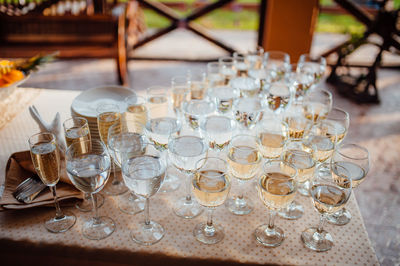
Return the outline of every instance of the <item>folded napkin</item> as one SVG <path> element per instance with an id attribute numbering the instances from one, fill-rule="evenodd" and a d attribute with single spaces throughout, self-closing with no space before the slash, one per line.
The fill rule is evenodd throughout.
<path id="1" fill-rule="evenodd" d="M 3 195 L 0 201 L 0 211 L 7 209 L 22 209 L 46 205 L 53 205 L 54 199 L 52 194 L 48 188 L 45 188 L 32 202 L 28 204 L 17 201 L 12 194 L 18 185 L 27 178 L 32 177 L 37 175 L 33 165 L 29 151 L 21 151 L 23 152 L 18 152 L 11 155 L 7 163 L 5 177 L 5 186 Z M 60 180 L 56 186 L 57 196 L 59 201 L 68 202 L 72 200 L 83 199 L 83 194 L 72 185 L 67 175 L 64 160 L 62 160 L 60 172 Z"/>

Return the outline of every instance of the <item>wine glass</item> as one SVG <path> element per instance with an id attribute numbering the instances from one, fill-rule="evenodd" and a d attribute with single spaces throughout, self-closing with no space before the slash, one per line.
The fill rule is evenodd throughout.
<path id="1" fill-rule="evenodd" d="M 249 66 L 249 70 L 259 69 L 262 67 L 262 63 L 263 59 L 264 51 L 263 47 L 259 46 L 255 49 L 257 50 L 250 51 L 249 50 L 245 56 L 246 60 L 246 61 Z"/>
<path id="2" fill-rule="evenodd" d="M 208 208 L 208 218 L 206 223 L 200 223 L 195 226 L 193 233 L 197 240 L 206 244 L 214 244 L 220 242 L 224 236 L 224 231 L 222 227 L 213 222 L 213 212 L 215 208 L 223 204 L 227 197 L 230 189 L 230 180 L 227 171 L 227 162 L 217 157 L 207 157 L 199 160 L 196 164 L 196 171 L 193 177 L 192 182 L 193 193 L 199 203 L 203 206 Z"/>
<path id="3" fill-rule="evenodd" d="M 183 218 L 190 219 L 199 215 L 204 210 L 191 195 L 191 176 L 196 170 L 196 162 L 200 159 L 206 157 L 208 152 L 208 143 L 202 138 L 193 134 L 194 132 L 189 133 L 181 130 L 180 134 L 172 134 L 169 139 L 168 146 L 168 151 L 169 157 L 173 165 L 179 170 L 186 175 L 186 196 L 178 199 L 175 203 L 173 209 L 176 215 Z"/>
<path id="4" fill-rule="evenodd" d="M 55 135 L 51 133 L 47 132 L 31 135 L 28 141 L 30 148 L 30 152 L 33 164 L 36 172 L 44 184 L 48 186 L 53 195 L 56 212 L 56 216 L 45 221 L 45 227 L 49 232 L 56 233 L 64 232 L 70 229 L 76 222 L 76 218 L 73 214 L 61 211 L 57 198 L 56 191 L 56 185 L 60 178 L 60 157 Z"/>
<path id="5" fill-rule="evenodd" d="M 299 140 L 303 138 L 305 132 L 311 127 L 313 123 L 309 120 L 304 117 L 303 112 L 303 107 L 302 102 L 296 101 L 294 101 L 287 110 L 284 115 L 283 120 L 288 126 L 288 131 L 289 137 L 290 139 Z"/>
<path id="6" fill-rule="evenodd" d="M 307 93 L 314 83 L 314 77 L 312 74 L 305 72 L 297 71 L 298 65 L 296 64 L 292 64 L 291 67 L 291 72 L 287 74 L 287 79 L 293 89 L 296 100 L 301 100 L 306 93 Z"/>
<path id="7" fill-rule="evenodd" d="M 314 158 L 318 164 L 325 162 L 331 158 L 336 146 L 337 141 L 336 140 L 337 135 L 336 130 L 336 126 L 329 121 L 323 120 L 312 126 L 310 130 L 307 131 L 303 139 L 303 143 L 305 150 L 314 151 Z"/>
<path id="8" fill-rule="evenodd" d="M 125 112 L 123 114 L 123 120 L 130 121 L 136 123 L 136 122 L 143 126 L 145 125 L 148 120 L 148 116 L 147 99 L 143 97 L 135 95 L 130 95 L 124 99 L 124 101 L 127 107 L 126 108 Z M 155 100 L 157 100 L 164 101 L 164 96 L 160 95 L 155 96 L 153 95 L 154 96 L 149 96 L 149 101 L 151 97 L 157 97 Z M 159 98 L 158 97 L 161 97 L 161 99 Z M 139 124 L 134 124 L 137 125 Z"/>
<path id="9" fill-rule="evenodd" d="M 108 131 L 111 126 L 116 123 L 119 124 L 121 123 L 121 115 L 119 106 L 115 104 L 101 104 L 96 108 L 97 114 L 97 121 L 99 132 L 100 137 L 107 148 L 108 144 Z M 111 170 L 113 177 L 112 181 L 104 190 L 105 193 L 113 196 L 120 195 L 126 192 L 127 188 L 117 174 L 113 161 L 111 161 Z"/>
<path id="10" fill-rule="evenodd" d="M 85 237 L 89 239 L 96 240 L 104 239 L 113 233 L 116 227 L 115 222 L 109 217 L 98 215 L 97 200 L 94 194 L 102 190 L 108 180 L 111 166 L 111 159 L 107 148 L 102 141 L 96 140 L 90 140 L 92 141 L 75 142 L 70 145 L 66 153 L 66 165 L 68 177 L 76 188 L 83 192 L 90 193 L 93 203 L 94 217 L 83 223 L 82 232 Z"/>
<path id="11" fill-rule="evenodd" d="M 352 181 L 352 187 L 355 188 L 362 182 L 363 182 L 369 170 L 369 153 L 367 149 L 359 145 L 355 144 L 343 144 L 336 149 L 332 157 L 331 162 L 331 167 L 333 178 L 338 179 L 340 178 L 340 172 L 342 168 L 347 170 L 348 174 Z M 331 223 L 337 225 L 344 225 L 351 221 L 351 214 L 347 209 L 343 208 L 327 216 L 327 220 Z"/>
<path id="12" fill-rule="evenodd" d="M 221 73 L 220 72 L 220 66 L 219 62 L 210 62 L 208 63 L 207 64 L 207 84 L 208 88 L 218 87 L 219 86 L 223 86 L 224 84 L 223 78 Z"/>
<path id="13" fill-rule="evenodd" d="M 325 58 L 320 56 L 316 56 L 314 57 L 309 54 L 302 54 L 299 59 L 298 62 L 298 71 L 302 73 L 307 73 L 313 75 L 314 79 L 314 85 L 318 84 L 321 80 L 324 74 L 326 69 L 327 63 Z"/>
<path id="14" fill-rule="evenodd" d="M 249 135 L 235 135 L 232 139 L 228 146 L 228 162 L 230 175 L 237 179 L 241 186 L 247 181 L 253 178 L 257 173 L 262 160 L 262 156 L 258 149 L 258 142 L 256 137 Z M 253 209 L 254 204 L 250 199 L 244 196 L 242 190 L 239 196 L 234 196 L 228 199 L 225 204 L 229 211 L 237 215 L 245 215 L 251 212 Z"/>
<path id="15" fill-rule="evenodd" d="M 228 117 L 219 115 L 212 115 L 207 117 L 206 117 L 200 125 L 201 132 L 204 133 L 206 139 L 207 139 L 210 148 L 216 151 L 220 151 L 224 149 L 229 143 L 233 136 L 237 126 L 236 121 Z"/>
<path id="16" fill-rule="evenodd" d="M 81 117 L 73 117 L 64 121 L 63 125 L 64 131 L 67 147 L 74 142 L 79 142 L 87 140 L 91 141 L 91 137 L 89 128 L 88 123 L 86 119 Z M 83 212 L 87 212 L 92 211 L 92 204 L 90 198 L 90 193 L 84 193 L 84 197 L 82 202 L 76 204 L 75 207 L 79 210 Z M 98 209 L 104 204 L 104 198 L 101 194 L 97 194 L 97 199 Z"/>
<path id="17" fill-rule="evenodd" d="M 190 72 L 190 76 L 191 84 L 190 91 L 191 99 L 194 100 L 202 100 L 204 99 L 206 95 L 207 83 L 206 73 L 204 72 L 196 73 L 194 74 Z"/>
<path id="18" fill-rule="evenodd" d="M 298 184 L 297 190 L 301 195 L 308 196 L 308 181 L 313 177 L 315 170 L 316 164 L 313 146 L 304 146 L 303 140 L 288 140 L 285 144 L 284 150 L 282 154 L 282 160 L 296 168 L 297 172 L 296 180 Z M 301 204 L 296 201 L 292 201 L 287 207 L 280 210 L 278 214 L 283 218 L 292 220 L 301 218 L 304 213 L 304 208 Z"/>
<path id="19" fill-rule="evenodd" d="M 280 228 L 275 226 L 274 221 L 277 211 L 288 206 L 293 201 L 296 194 L 297 187 L 296 176 L 297 172 L 295 167 L 283 161 L 274 159 L 266 162 L 263 166 L 263 173 L 260 179 L 257 187 L 259 196 L 260 198 L 269 210 L 269 220 L 268 224 L 261 225 L 255 230 L 254 235 L 257 241 L 262 244 L 269 247 L 277 247 L 283 242 L 285 238 L 283 230 Z"/>
<path id="20" fill-rule="evenodd" d="M 229 56 L 224 56 L 226 57 L 220 57 L 218 60 L 220 67 L 220 72 L 223 78 L 222 77 L 224 86 L 229 85 L 230 81 L 237 75 L 237 71 L 235 67 L 234 58 Z"/>
<path id="21" fill-rule="evenodd" d="M 280 80 L 284 78 L 286 74 L 290 71 L 290 57 L 287 53 L 279 51 L 268 51 L 264 53 L 263 63 L 264 67 L 265 68 L 270 69 L 274 71 L 275 71 Z"/>
<path id="22" fill-rule="evenodd" d="M 130 235 L 133 241 L 142 245 L 153 245 L 162 239 L 165 234 L 165 230 L 162 225 L 150 219 L 149 207 L 150 197 L 157 193 L 163 181 L 166 170 L 166 163 L 159 151 L 152 147 L 152 145 L 148 145 L 145 153 L 141 155 L 135 155 L 123 162 L 122 171 L 124 180 L 130 191 L 145 198 L 144 217 L 144 221 L 135 224 Z"/>
<path id="23" fill-rule="evenodd" d="M 199 125 L 204 118 L 208 115 L 213 114 L 211 113 L 215 112 L 216 107 L 214 102 L 203 100 L 191 100 L 189 101 L 184 103 L 183 106 L 183 112 L 186 122 L 191 128 L 195 130 L 198 129 Z"/>
<path id="24" fill-rule="evenodd" d="M 236 52 L 233 53 L 234 62 L 234 66 L 237 71 L 237 76 L 240 77 L 246 77 L 248 76 L 248 72 L 249 66 L 247 59 L 246 61 L 246 56 L 247 55 Z"/>
<path id="25" fill-rule="evenodd" d="M 168 94 L 167 87 L 161 86 L 152 86 L 146 89 L 146 103 L 148 111 L 147 118 L 146 120 L 152 119 L 165 116 L 168 112 L 169 111 L 168 104 Z M 140 121 L 144 126 L 147 121 L 142 120 L 144 121 Z"/>
<path id="26" fill-rule="evenodd" d="M 238 98 L 240 94 L 239 90 L 233 88 L 228 86 L 221 86 L 219 87 L 215 87 L 209 88 L 208 93 L 209 97 L 213 100 L 215 101 L 218 113 L 229 116 L 231 114 L 234 100 Z"/>
<path id="27" fill-rule="evenodd" d="M 121 168 L 123 162 L 128 158 L 135 156 L 144 155 L 146 144 L 142 129 L 143 126 L 139 123 L 134 121 L 126 123 L 115 124 L 109 128 L 108 139 L 108 146 L 111 156 L 118 167 Z M 120 196 L 118 200 L 118 206 L 121 211 L 128 214 L 135 214 L 144 210 L 144 199 L 139 197 L 130 191 Z M 137 126 L 133 126 L 136 122 Z"/>
<path id="28" fill-rule="evenodd" d="M 303 99 L 303 112 L 305 117 L 314 123 L 316 123 L 321 120 L 325 119 L 328 114 L 332 108 L 332 95 L 329 91 L 321 89 L 322 90 L 318 90 L 310 91 Z"/>
<path id="29" fill-rule="evenodd" d="M 242 129 L 247 131 L 253 129 L 256 123 L 260 121 L 263 115 L 263 103 L 259 97 L 253 97 L 249 98 L 247 97 L 245 98 L 240 98 L 236 99 L 233 103 L 233 114 L 234 118 L 238 123 Z"/>
<path id="30" fill-rule="evenodd" d="M 328 215 L 337 211 L 344 207 L 350 197 L 352 189 L 351 180 L 346 169 L 338 165 L 340 179 L 332 178 L 331 172 L 321 171 L 317 171 L 317 173 L 311 181 L 310 194 L 312 198 L 315 209 L 320 213 L 320 221 L 318 227 L 311 227 L 303 231 L 301 235 L 301 238 L 306 247 L 312 250 L 322 252 L 331 249 L 333 245 L 333 239 L 330 233 L 324 230 L 323 226 Z"/>
<path id="31" fill-rule="evenodd" d="M 182 104 L 190 99 L 190 93 L 191 83 L 190 76 L 182 75 L 178 76 L 174 76 L 171 80 L 172 98 L 173 110 L 178 113 L 181 111 Z"/>
<path id="32" fill-rule="evenodd" d="M 255 79 L 250 77 L 236 77 L 231 80 L 229 85 L 233 88 L 238 90 L 240 93 L 240 97 L 252 97 L 257 96 L 260 89 L 260 86 L 257 84 Z"/>
<path id="33" fill-rule="evenodd" d="M 280 120 L 273 116 L 271 117 L 264 117 L 263 120 L 258 123 L 256 127 L 256 135 L 258 139 L 258 147 L 264 158 L 271 159 L 277 158 L 281 156 L 285 142 L 288 137 L 288 127 L 286 123 Z"/>
<path id="34" fill-rule="evenodd" d="M 347 134 L 350 122 L 349 113 L 339 108 L 333 107 L 330 111 L 327 116 L 325 120 L 330 122 L 333 126 L 334 127 L 336 136 L 335 137 L 337 144 L 340 144 L 343 140 Z M 332 133 L 328 131 L 328 134 L 332 135 Z"/>
<path id="35" fill-rule="evenodd" d="M 292 93 L 290 88 L 286 82 L 275 82 L 271 83 L 268 90 L 263 92 L 264 93 L 267 103 L 268 108 L 272 111 L 277 114 L 279 114 L 283 113 L 290 103 L 292 98 Z"/>

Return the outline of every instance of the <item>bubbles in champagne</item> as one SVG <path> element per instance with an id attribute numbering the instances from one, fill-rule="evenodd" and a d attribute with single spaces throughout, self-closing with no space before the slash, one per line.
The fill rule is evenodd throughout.
<path id="1" fill-rule="evenodd" d="M 59 180 L 59 170 L 60 160 L 59 155 L 56 144 L 53 141 L 48 143 L 40 143 L 34 144 L 31 148 L 31 153 L 32 161 L 36 171 L 43 183 L 49 186 L 55 185 Z"/>

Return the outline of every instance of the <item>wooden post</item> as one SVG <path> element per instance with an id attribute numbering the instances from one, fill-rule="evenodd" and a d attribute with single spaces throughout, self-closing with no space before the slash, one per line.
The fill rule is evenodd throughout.
<path id="1" fill-rule="evenodd" d="M 260 13 L 264 12 L 265 16 L 262 22 L 260 20 L 260 28 L 262 28 L 259 33 L 259 42 L 265 51 L 277 50 L 287 52 L 291 58 L 291 62 L 296 62 L 301 54 L 305 53 L 309 53 L 311 46 L 313 34 L 318 15 L 318 0 L 264 0 L 265 4 L 260 7 L 265 9 L 260 11 Z"/>

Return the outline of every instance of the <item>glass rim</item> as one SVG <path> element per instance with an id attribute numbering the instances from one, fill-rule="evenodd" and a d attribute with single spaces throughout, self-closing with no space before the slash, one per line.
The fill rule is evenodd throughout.
<path id="1" fill-rule="evenodd" d="M 63 128 L 66 129 L 67 129 L 66 123 L 70 122 L 71 121 L 82 121 L 85 123 L 78 125 L 81 127 L 85 126 L 86 124 L 88 127 L 88 120 L 86 118 L 78 116 L 75 116 L 71 117 L 67 119 L 63 122 Z M 70 128 L 69 126 L 68 128 Z"/>
<path id="2" fill-rule="evenodd" d="M 350 118 L 348 117 L 350 116 L 348 112 L 343 109 L 336 107 L 332 107 L 328 114 L 327 115 L 327 119 L 338 120 L 338 118 L 328 118 L 328 117 L 333 110 L 338 111 L 343 114 L 344 114 L 346 118 Z"/>
<path id="3" fill-rule="evenodd" d="M 195 166 L 196 169 L 199 170 L 204 166 L 208 159 L 209 160 L 214 160 L 219 161 L 224 165 L 225 169 L 222 173 L 218 175 L 220 176 L 224 175 L 228 173 L 228 163 L 224 159 L 214 156 L 206 156 L 196 161 Z M 200 167 L 198 167 L 200 163 L 200 162 L 205 161 Z"/>
<path id="4" fill-rule="evenodd" d="M 290 163 L 287 162 L 281 159 L 271 159 L 264 162 L 262 168 L 263 172 L 260 177 L 258 183 L 260 188 L 264 191 L 271 194 L 270 192 L 266 191 L 266 190 L 261 184 L 263 178 L 266 174 L 264 173 L 266 172 L 265 168 L 267 164 L 276 163 L 282 163 L 289 166 L 290 167 L 294 170 L 294 174 L 288 174 L 284 172 L 281 170 L 278 172 L 288 175 L 290 180 L 292 180 L 294 183 L 295 188 L 293 192 L 295 192 L 297 189 L 297 185 L 298 183 L 296 179 L 298 174 L 298 172 L 297 168 Z M 277 179 L 279 178 L 275 178 L 273 179 Z M 280 195 L 283 196 L 285 195 Z"/>
<path id="5" fill-rule="evenodd" d="M 44 131 L 46 132 L 42 132 L 36 133 L 30 136 L 28 140 L 29 145 L 32 146 L 36 144 L 37 144 L 37 142 L 33 143 L 33 139 L 36 137 L 43 136 L 47 135 L 52 137 L 45 141 L 50 142 L 54 142 L 52 141 L 56 142 L 57 139 L 56 138 L 55 134 L 51 133 L 53 132 Z"/>
<path id="6" fill-rule="evenodd" d="M 364 160 L 368 159 L 369 161 L 369 151 L 364 147 L 354 143 L 347 143 L 343 144 L 338 147 L 337 146 L 336 152 L 342 156 L 348 159 L 355 160 Z M 358 149 L 363 151 L 365 156 L 357 157 L 350 156 L 345 154 L 342 152 L 340 151 L 344 149 L 344 148 L 348 148 L 351 147 L 355 147 Z"/>
<path id="7" fill-rule="evenodd" d="M 149 157 L 157 160 L 159 167 L 156 172 L 158 172 L 153 174 L 152 173 L 152 178 L 159 175 L 164 172 L 165 172 L 167 167 L 163 160 L 160 156 L 156 156 L 149 154 L 144 153 L 146 154 L 134 156 L 130 158 L 126 159 L 121 168 L 122 171 L 124 171 L 122 169 L 126 169 L 127 165 L 134 160 L 139 159 L 137 158 Z M 150 179 L 147 176 L 142 178 L 134 177 L 134 173 L 138 171 L 140 169 L 135 169 L 135 171 L 130 171 L 127 175 L 125 171 L 122 178 L 128 178 L 134 180 L 146 180 Z M 150 165 L 155 165 L 152 163 L 141 163 L 136 165 L 144 167 Z M 149 143 L 149 145 L 153 145 L 151 144 Z M 128 190 L 132 191 L 131 189 Z"/>
<path id="8" fill-rule="evenodd" d="M 196 157 L 208 151 L 208 144 L 205 140 L 205 139 L 198 136 L 190 135 L 184 135 L 180 134 L 175 136 L 175 134 L 171 134 L 168 139 L 168 152 L 170 152 L 178 156 L 183 157 L 189 158 Z M 200 140 L 204 147 L 202 151 L 203 151 L 202 153 L 198 154 L 181 156 L 181 155 L 176 153 L 172 148 L 171 150 L 171 145 L 170 145 L 172 141 L 177 141 L 175 140 L 180 139 L 182 138 L 194 138 L 198 140 Z M 196 141 L 194 141 L 190 143 L 196 143 Z"/>
<path id="9" fill-rule="evenodd" d="M 257 144 L 258 144 L 258 138 L 256 136 L 247 134 L 237 134 L 231 138 L 230 143 L 227 145 L 230 147 L 236 147 L 237 149 L 237 145 L 234 145 L 234 140 L 242 137 L 251 138 L 254 142 L 254 147 L 249 147 L 259 152 Z"/>
<path id="10" fill-rule="evenodd" d="M 205 126 L 210 120 L 211 119 L 221 119 L 227 121 L 229 121 L 230 127 L 229 129 L 221 131 L 217 131 L 219 132 L 223 132 L 232 131 L 236 129 L 237 128 L 237 124 L 235 120 L 229 117 L 222 115 L 207 115 L 200 123 L 200 129 L 201 129 L 206 132 L 210 131 L 206 129 Z"/>

